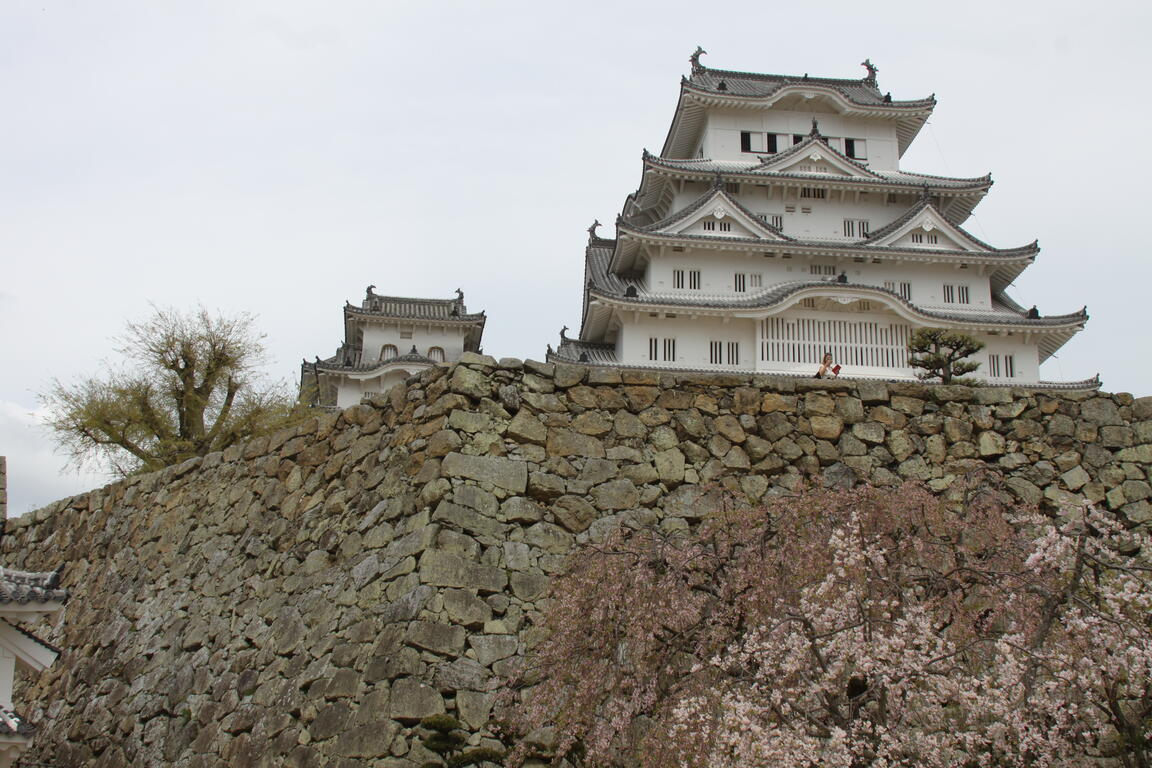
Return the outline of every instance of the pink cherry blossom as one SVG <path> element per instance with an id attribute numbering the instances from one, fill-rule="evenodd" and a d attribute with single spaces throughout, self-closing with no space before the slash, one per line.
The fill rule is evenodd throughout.
<path id="1" fill-rule="evenodd" d="M 597 765 L 828 768 L 975 768 L 979 766 L 1065 768 L 1103 759 L 1126 768 L 1152 767 L 1152 542 L 1144 530 L 1126 530 L 1114 517 L 1093 508 L 1069 509 L 1055 519 L 1016 507 L 987 475 L 957 481 L 943 497 L 912 483 L 897 489 L 814 490 L 772 498 L 759 507 L 718 509 L 691 531 L 621 530 L 575 554 L 566 573 L 555 581 L 540 639 L 527 660 L 506 714 L 518 731 L 556 727 L 555 757 Z"/>

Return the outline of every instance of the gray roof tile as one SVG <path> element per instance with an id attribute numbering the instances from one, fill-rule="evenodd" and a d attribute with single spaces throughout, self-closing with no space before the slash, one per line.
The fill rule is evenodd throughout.
<path id="1" fill-rule="evenodd" d="M 730 294 L 674 293 L 655 293 L 647 291 L 642 280 L 624 279 L 608 272 L 611 251 L 606 247 L 588 247 L 586 258 L 591 292 L 604 298 L 645 305 L 740 309 L 763 308 L 774 306 L 798 291 L 813 287 L 836 288 L 846 287 L 858 290 L 875 291 L 895 300 L 924 317 L 963 322 L 1020 325 L 1038 328 L 1079 324 L 1088 319 L 1085 311 L 1063 315 L 1057 315 L 1031 319 L 1013 302 L 996 297 L 992 307 L 985 310 L 959 311 L 945 311 L 921 307 L 905 300 L 897 293 L 878 286 L 858 283 L 841 283 L 831 280 L 809 280 L 784 282 L 739 297 Z M 628 287 L 634 288 L 635 295 L 628 295 Z"/>
<path id="2" fill-rule="evenodd" d="M 787 86 L 805 86 L 829 88 L 837 92 L 853 104 L 896 109 L 930 109 L 936 104 L 934 96 L 922 99 L 907 101 L 888 101 L 874 80 L 860 79 L 859 80 L 755 73 L 714 69 L 702 67 L 683 82 L 688 86 L 712 94 L 745 97 L 768 97 Z"/>
<path id="3" fill-rule="evenodd" d="M 65 603 L 68 598 L 68 590 L 59 587 L 60 572 L 30 572 L 0 567 L 0 604 L 7 603 L 27 604 L 32 602 L 45 603 Z"/>

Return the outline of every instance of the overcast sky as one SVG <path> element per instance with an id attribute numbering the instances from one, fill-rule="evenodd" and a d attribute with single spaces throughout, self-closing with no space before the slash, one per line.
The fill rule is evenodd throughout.
<path id="1" fill-rule="evenodd" d="M 707 2 L 457 2 L 229 0 L 199 2 L 3 0 L 0 10 L 0 453 L 8 456 L 10 511 L 14 516 L 106 481 L 64 470 L 37 421 L 38 397 L 54 377 L 64 380 L 99 372 L 126 320 L 146 317 L 150 305 L 255 313 L 271 353 L 270 375 L 295 380 L 301 359 L 332 355 L 342 336 L 341 306 L 374 282 L 379 293 L 447 298 L 462 287 L 470 310 L 489 313 L 483 348 L 491 355 L 541 359 L 562 325 L 579 328 L 585 230 L 594 218 L 610 223 L 639 181 L 641 149 L 660 150 L 695 45 L 710 68 L 856 78 L 866 56 L 879 66 L 879 87 L 901 100 L 936 94 L 939 107 L 902 162 L 908 170 L 958 176 L 992 173 L 996 184 L 965 226 L 1000 248 L 1039 240 L 1044 251 L 1011 292 L 1020 303 L 1054 315 L 1089 306 L 1088 327 L 1043 368 L 1045 379 L 1068 380 L 1102 374 L 1105 390 L 1152 394 L 1148 309 L 1152 274 L 1142 190 L 1149 175 L 1149 5 L 1135 2 Z"/>

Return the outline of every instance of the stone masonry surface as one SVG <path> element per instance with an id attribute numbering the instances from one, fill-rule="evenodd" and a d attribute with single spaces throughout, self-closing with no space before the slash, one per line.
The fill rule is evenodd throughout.
<path id="1" fill-rule="evenodd" d="M 466 354 L 457 365 L 432 368 L 362 405 L 150 475 L 134 477 L 11 520 L 0 545 L 4 565 L 40 571 L 66 562 L 62 583 L 73 597 L 47 638 L 65 650 L 59 662 L 16 692 L 26 715 L 41 726 L 27 757 L 57 766 L 416 766 L 428 758 L 413 727 L 425 715 L 449 711 L 467 726 L 472 744 L 492 743 L 486 730 L 494 682 L 510 672 L 533 639 L 546 587 L 575 545 L 621 525 L 655 524 L 671 530 L 689 527 L 730 492 L 751 500 L 807 482 L 892 484 L 918 478 L 937 490 L 978 466 L 999 469 L 1009 490 L 1025 502 L 1050 506 L 1090 499 L 1137 525 L 1152 520 L 1152 398 L 1105 394 L 591 369 Z"/>

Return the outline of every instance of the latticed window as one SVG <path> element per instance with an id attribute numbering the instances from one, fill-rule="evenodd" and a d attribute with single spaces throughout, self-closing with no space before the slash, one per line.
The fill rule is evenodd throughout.
<path id="1" fill-rule="evenodd" d="M 906 282 L 884 281 L 884 287 L 888 290 L 899 294 L 901 298 L 911 301 L 912 287 L 910 282 Z"/>
<path id="2" fill-rule="evenodd" d="M 395 345 L 387 344 L 382 347 L 380 355 L 380 361 L 386 361 L 392 359 L 398 356 L 398 349 Z"/>
<path id="3" fill-rule="evenodd" d="M 953 285 L 945 284 L 943 287 L 943 297 L 945 303 L 949 303 L 970 304 L 970 296 L 969 287 L 965 285 Z"/>
<path id="4" fill-rule="evenodd" d="M 427 356 L 432 360 L 436 362 L 445 362 L 445 353 L 442 347 L 435 346 L 429 348 Z"/>
<path id="5" fill-rule="evenodd" d="M 987 375 L 991 378 L 1015 378 L 1014 355 L 1007 355 L 989 354 L 988 358 Z"/>
<path id="6" fill-rule="evenodd" d="M 825 352 L 830 352 L 839 364 L 849 366 L 891 368 L 906 368 L 908 355 L 907 345 L 911 332 L 910 326 L 903 324 L 848 320 L 827 320 L 816 318 L 790 318 L 772 317 L 762 321 L 762 342 L 759 357 L 762 361 L 819 365 Z"/>
<path id="7" fill-rule="evenodd" d="M 654 361 L 675 361 L 676 357 L 676 342 L 675 338 L 668 338 L 650 337 L 649 342 L 649 360 Z"/>
<path id="8" fill-rule="evenodd" d="M 709 341 L 709 363 L 717 365 L 729 365 L 736 366 L 740 364 L 739 347 L 739 342 L 733 341 Z"/>

